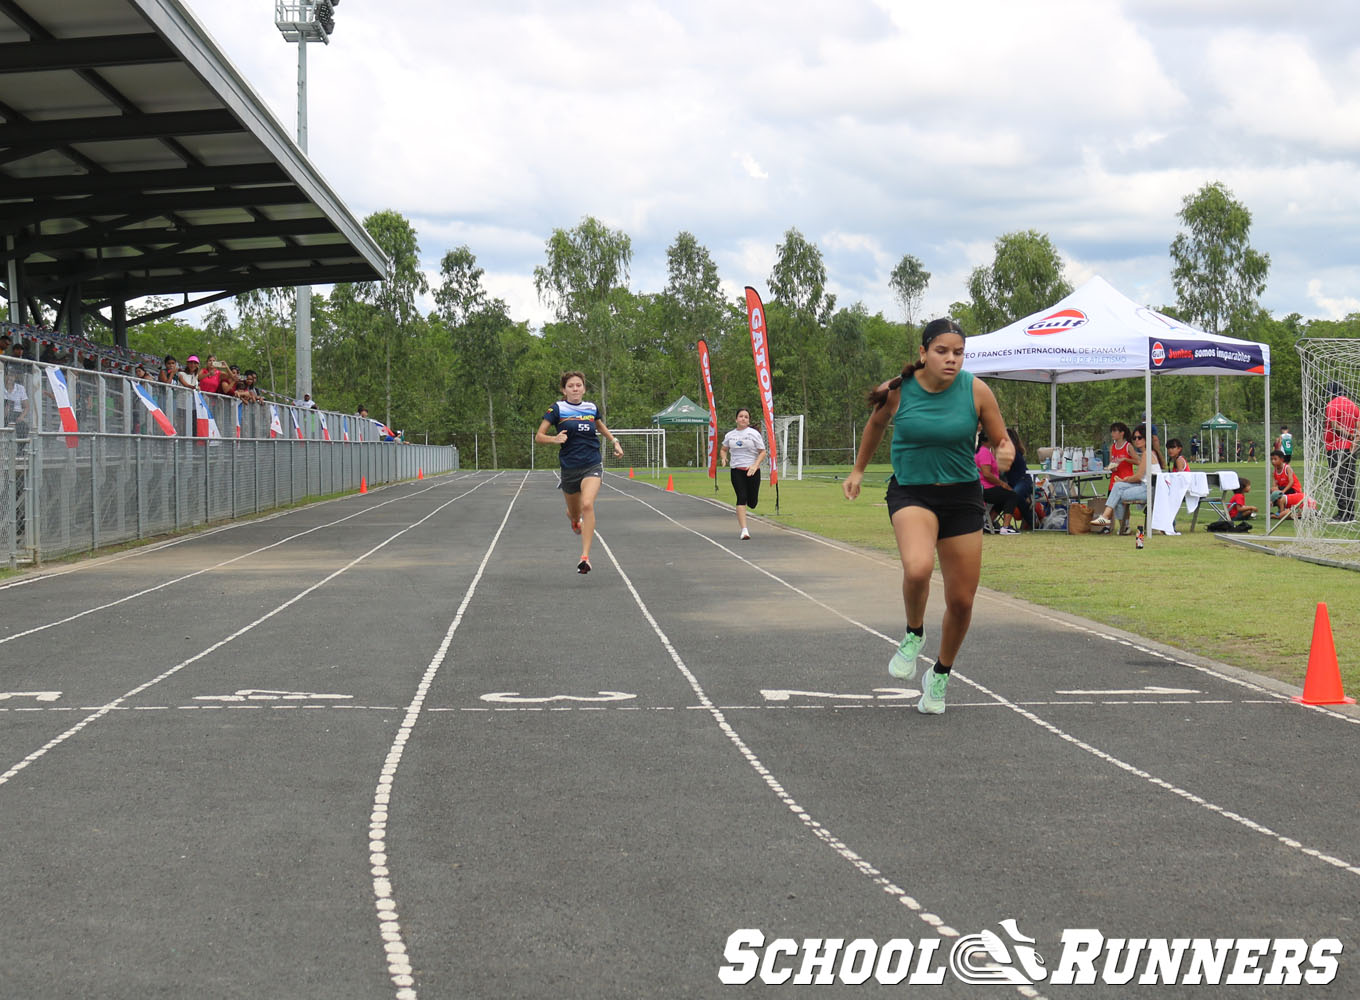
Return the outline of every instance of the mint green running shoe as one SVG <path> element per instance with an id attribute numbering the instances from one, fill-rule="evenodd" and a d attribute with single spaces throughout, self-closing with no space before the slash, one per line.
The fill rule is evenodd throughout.
<path id="1" fill-rule="evenodd" d="M 895 652 L 889 663 L 888 670 L 893 677 L 908 681 L 914 680 L 917 670 L 919 653 L 925 637 L 908 632 Z"/>
<path id="2" fill-rule="evenodd" d="M 946 706 L 945 699 L 945 692 L 949 674 L 938 672 L 932 668 L 928 669 L 922 680 L 923 694 L 917 705 L 918 711 L 924 714 L 943 714 Z"/>

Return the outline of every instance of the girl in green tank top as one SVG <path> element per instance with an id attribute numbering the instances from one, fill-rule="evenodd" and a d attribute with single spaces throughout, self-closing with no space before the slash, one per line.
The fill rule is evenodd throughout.
<path id="1" fill-rule="evenodd" d="M 978 413 L 973 397 L 973 374 L 961 369 L 950 384 L 936 392 L 926 390 L 916 378 L 904 379 L 899 391 L 900 400 L 893 419 L 891 457 L 894 479 L 902 485 L 960 483 L 977 480 L 977 469 L 974 459 L 974 443 L 977 435 Z"/>
<path id="2" fill-rule="evenodd" d="M 869 395 L 874 410 L 865 427 L 853 470 L 843 483 L 843 493 L 851 501 L 859 495 L 864 472 L 890 426 L 894 429 L 891 450 L 893 476 L 888 488 L 888 506 L 903 568 L 902 590 L 908 631 L 889 663 L 889 674 L 901 680 L 913 681 L 924 638 L 924 618 L 936 556 L 944 583 L 945 603 L 938 657 L 922 679 L 923 694 L 917 706 L 924 715 L 944 712 L 946 682 L 969 625 L 981 570 L 983 507 L 973 448 L 979 422 L 997 446 L 996 454 L 1000 472 L 1008 469 L 1015 452 L 992 391 L 963 368 L 964 334 L 952 319 L 938 319 L 924 326 L 918 361 Z"/>

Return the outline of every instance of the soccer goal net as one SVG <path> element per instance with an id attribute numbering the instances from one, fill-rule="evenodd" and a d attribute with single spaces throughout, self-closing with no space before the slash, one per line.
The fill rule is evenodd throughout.
<path id="1" fill-rule="evenodd" d="M 1360 340 L 1304 338 L 1296 345 L 1301 361 L 1302 396 L 1304 425 L 1295 430 L 1292 466 L 1300 478 L 1307 500 L 1290 510 L 1295 521 L 1296 554 L 1360 567 L 1360 521 L 1356 520 L 1357 454 L 1360 443 Z"/>
<path id="2" fill-rule="evenodd" d="M 805 454 L 804 415 L 774 416 L 774 433 L 778 450 L 779 473 L 781 480 L 791 477 L 802 481 Z"/>
<path id="3" fill-rule="evenodd" d="M 610 430 L 619 439 L 625 453 L 623 459 L 615 459 L 611 446 L 605 441 L 602 451 L 606 468 L 622 468 L 643 471 L 650 476 L 659 477 L 666 462 L 665 451 L 665 429 L 660 427 Z"/>

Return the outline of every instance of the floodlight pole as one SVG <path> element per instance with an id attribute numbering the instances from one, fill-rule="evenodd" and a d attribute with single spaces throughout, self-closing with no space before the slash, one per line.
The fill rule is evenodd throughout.
<path id="1" fill-rule="evenodd" d="M 329 34 L 316 19 L 316 0 L 276 0 L 276 24 L 286 41 L 296 43 L 298 48 L 297 142 L 301 151 L 306 155 L 308 148 L 307 123 L 307 43 L 318 41 L 328 45 Z M 312 392 L 311 307 L 311 285 L 301 285 L 296 288 L 296 332 L 295 336 L 296 400 Z"/>
<path id="2" fill-rule="evenodd" d="M 311 354 L 311 285 L 301 285 L 296 289 L 296 324 L 295 347 L 296 373 L 296 399 L 301 400 L 305 394 L 310 395 L 312 387 Z M 297 138 L 299 147 L 304 154 L 308 152 L 307 126 L 307 39 L 301 36 L 297 44 L 298 56 Z"/>

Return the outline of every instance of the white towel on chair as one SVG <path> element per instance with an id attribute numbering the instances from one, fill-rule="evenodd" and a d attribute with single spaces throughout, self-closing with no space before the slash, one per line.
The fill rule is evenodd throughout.
<path id="1" fill-rule="evenodd" d="M 1149 524 L 1150 530 L 1160 531 L 1168 535 L 1180 534 L 1174 528 L 1175 517 L 1190 485 L 1190 476 L 1184 473 L 1158 474 L 1156 481 L 1152 514 Z"/>
<path id="2" fill-rule="evenodd" d="M 1234 490 L 1239 488 L 1240 484 L 1239 478 L 1236 472 L 1232 470 L 1221 470 L 1218 474 L 1220 487 L 1224 490 Z"/>
<path id="3" fill-rule="evenodd" d="M 1197 510 L 1200 500 L 1209 495 L 1209 490 L 1207 474 L 1203 472 L 1186 473 L 1190 476 L 1190 485 L 1185 498 L 1187 512 L 1193 513 Z"/>

